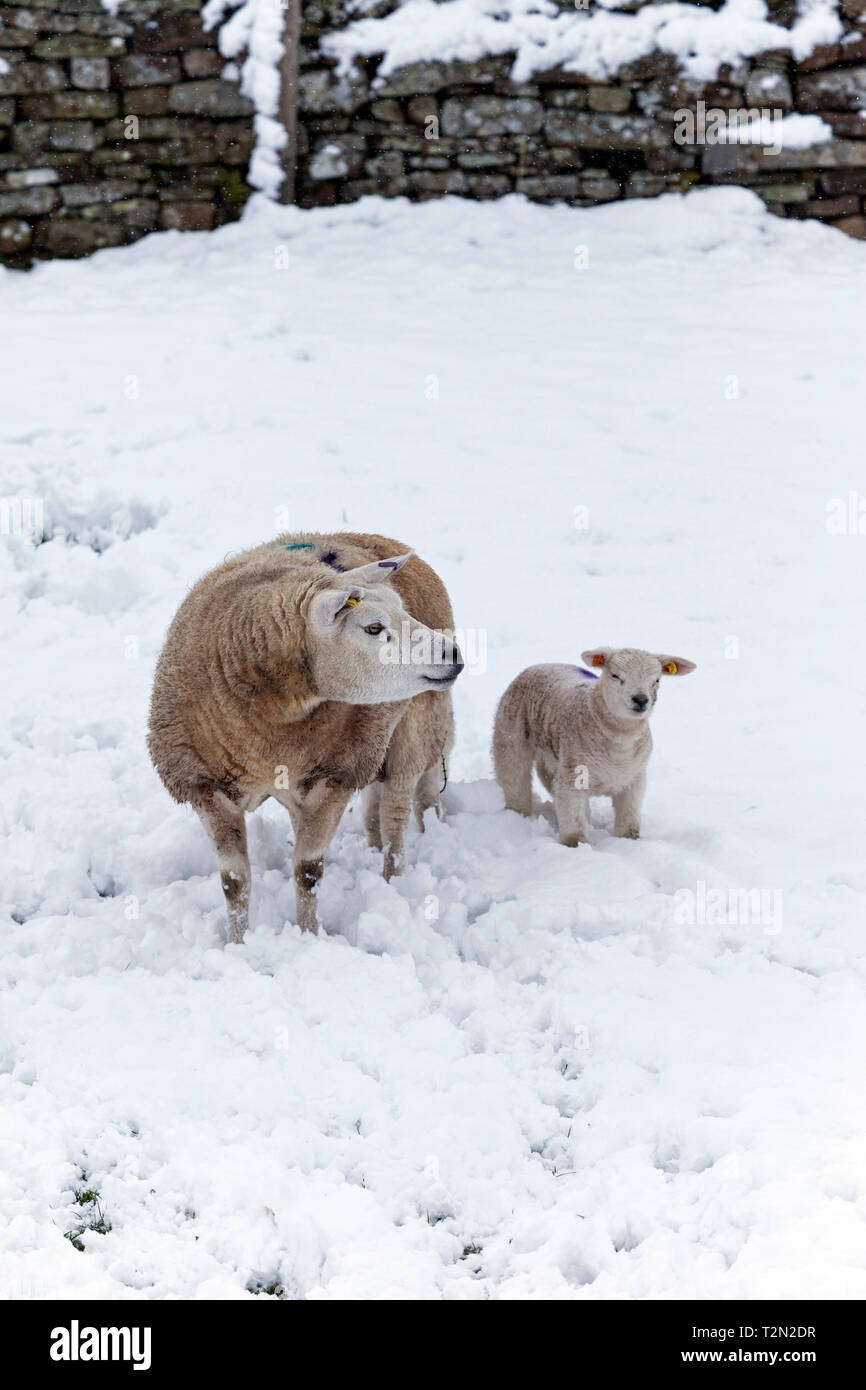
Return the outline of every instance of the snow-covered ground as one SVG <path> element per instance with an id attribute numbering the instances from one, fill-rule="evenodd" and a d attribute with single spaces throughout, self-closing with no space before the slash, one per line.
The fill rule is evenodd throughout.
<path id="1" fill-rule="evenodd" d="M 0 277 L 3 495 L 44 500 L 47 544 L 2 536 L 3 925 L 0 934 L 2 1295 L 243 1298 L 278 1285 L 292 1298 L 866 1297 L 863 928 L 863 535 L 838 533 L 833 499 L 863 498 L 862 411 L 866 248 L 829 228 L 770 218 L 754 195 L 732 188 L 585 210 L 500 204 L 377 202 L 313 212 L 254 205 L 243 223 L 212 234 L 161 233 L 131 248 Z M 284 527 L 379 529 L 417 547 L 448 583 L 459 623 L 487 653 L 456 685 L 458 737 L 444 821 L 410 837 L 407 874 L 387 886 L 350 810 L 335 841 L 322 888 L 323 935 L 303 938 L 294 924 L 287 816 L 271 803 L 250 819 L 255 901 L 246 945 L 225 948 L 220 881 L 198 821 L 169 800 L 148 763 L 143 736 L 153 664 L 169 619 L 192 580 L 226 555 Z M 530 822 L 503 811 L 487 753 L 494 705 L 510 677 L 533 660 L 571 660 L 594 643 L 634 644 L 695 658 L 698 673 L 661 691 L 642 841 L 613 840 L 607 803 L 596 804 L 591 847 L 561 848 L 543 810 Z M 684 921 L 703 891 L 764 890 L 760 920 Z"/>

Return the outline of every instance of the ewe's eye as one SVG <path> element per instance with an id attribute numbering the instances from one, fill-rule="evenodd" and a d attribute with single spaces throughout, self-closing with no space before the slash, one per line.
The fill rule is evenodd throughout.
<path id="1" fill-rule="evenodd" d="M 383 624 L 379 623 L 373 623 L 365 627 L 365 632 L 373 636 L 377 636 L 385 630 Z"/>

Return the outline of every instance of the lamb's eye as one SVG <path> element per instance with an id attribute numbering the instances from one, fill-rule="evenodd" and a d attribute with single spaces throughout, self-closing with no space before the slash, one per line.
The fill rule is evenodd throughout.
<path id="1" fill-rule="evenodd" d="M 373 623 L 366 626 L 364 630 L 370 635 L 377 636 L 384 631 L 384 625 L 380 623 Z"/>
<path id="2" fill-rule="evenodd" d="M 621 684 L 624 683 L 622 678 L 614 673 L 610 671 L 611 678 Z"/>

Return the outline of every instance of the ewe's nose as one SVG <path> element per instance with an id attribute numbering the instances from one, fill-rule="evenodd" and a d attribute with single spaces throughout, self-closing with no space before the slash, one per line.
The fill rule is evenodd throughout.
<path id="1" fill-rule="evenodd" d="M 455 677 L 459 675 L 464 668 L 464 664 L 460 650 L 456 644 L 452 643 L 451 654 L 451 662 L 455 669 L 454 673 Z"/>
<path id="2" fill-rule="evenodd" d="M 644 693 L 640 692 L 632 695 L 632 702 L 634 707 L 642 712 L 645 709 L 649 702 L 649 696 Z"/>

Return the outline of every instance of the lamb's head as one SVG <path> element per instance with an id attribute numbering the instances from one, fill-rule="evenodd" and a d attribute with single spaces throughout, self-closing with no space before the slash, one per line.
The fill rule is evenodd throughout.
<path id="1" fill-rule="evenodd" d="M 695 663 L 680 657 L 663 654 L 654 654 L 640 649 L 600 647 L 582 653 L 582 659 L 589 667 L 601 668 L 600 694 L 609 713 L 618 718 L 647 720 L 656 702 L 660 681 L 663 675 L 683 676 L 695 670 Z"/>
<path id="2" fill-rule="evenodd" d="M 409 615 L 390 581 L 411 556 L 411 552 L 393 559 L 373 562 L 334 577 L 334 583 L 312 592 L 305 606 L 307 646 L 315 690 L 321 698 L 354 704 L 371 704 L 399 701 L 429 690 L 450 688 L 464 667 L 460 652 L 450 635 L 432 630 Z"/>

